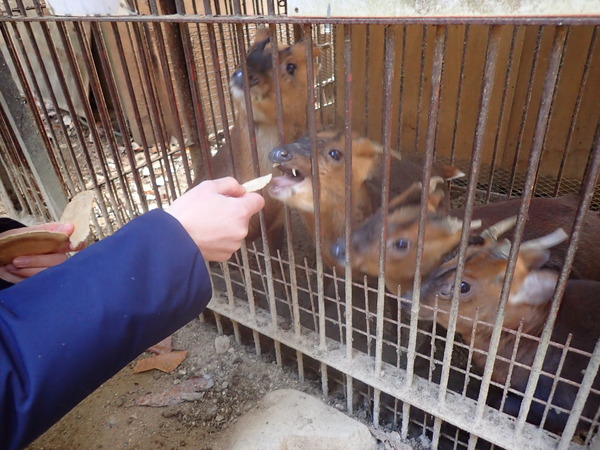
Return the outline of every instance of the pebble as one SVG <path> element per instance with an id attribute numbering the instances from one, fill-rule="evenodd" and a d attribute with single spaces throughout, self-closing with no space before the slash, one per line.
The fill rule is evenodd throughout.
<path id="1" fill-rule="evenodd" d="M 215 340 L 215 349 L 217 354 L 222 354 L 226 353 L 229 349 L 230 345 L 230 340 L 229 336 L 218 336 Z"/>

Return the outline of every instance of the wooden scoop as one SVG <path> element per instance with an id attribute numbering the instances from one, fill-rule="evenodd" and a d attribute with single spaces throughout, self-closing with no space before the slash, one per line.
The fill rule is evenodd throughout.
<path id="1" fill-rule="evenodd" d="M 69 241 L 74 249 L 89 236 L 89 218 L 95 194 L 93 191 L 85 191 L 76 195 L 66 207 L 58 222 L 65 223 L 73 223 L 75 228 L 70 237 L 64 233 L 42 230 L 32 230 L 19 232 L 0 238 L 0 266 L 10 263 L 16 256 L 55 253 L 62 249 Z"/>

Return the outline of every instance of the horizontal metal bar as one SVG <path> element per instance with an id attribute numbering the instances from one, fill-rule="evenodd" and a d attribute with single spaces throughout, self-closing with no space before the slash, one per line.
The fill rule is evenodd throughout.
<path id="1" fill-rule="evenodd" d="M 462 25 L 467 24 L 480 25 L 600 25 L 600 16 L 581 16 L 559 17 L 548 16 L 530 17 L 521 16 L 513 17 L 410 17 L 376 18 L 316 17 L 306 17 L 235 15 L 221 15 L 217 16 L 201 15 L 174 15 L 142 15 L 120 16 L 12 16 L 5 15 L 0 16 L 0 22 L 148 22 L 152 23 L 169 22 L 179 23 L 264 24 L 343 24 L 350 25 L 371 24 L 394 25 L 403 24 L 412 25 Z"/>

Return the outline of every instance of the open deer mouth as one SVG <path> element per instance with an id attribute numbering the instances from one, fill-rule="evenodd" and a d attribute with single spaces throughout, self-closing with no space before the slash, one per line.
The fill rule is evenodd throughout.
<path id="1" fill-rule="evenodd" d="M 294 167 L 288 167 L 282 164 L 275 163 L 273 166 L 278 168 L 282 175 L 273 177 L 269 186 L 270 192 L 274 197 L 293 195 L 296 187 L 306 179 L 305 173 L 304 175 L 301 170 Z"/>

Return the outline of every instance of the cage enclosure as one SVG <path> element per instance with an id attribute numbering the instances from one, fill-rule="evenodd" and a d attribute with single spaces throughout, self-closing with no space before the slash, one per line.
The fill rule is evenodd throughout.
<path id="1" fill-rule="evenodd" d="M 300 379 L 318 378 L 324 395 L 343 395 L 348 415 L 366 407 L 375 425 L 399 431 L 403 437 L 426 435 L 434 448 L 587 448 L 598 444 L 600 393 L 598 327 L 600 204 L 599 188 L 600 14 L 583 1 L 548 15 L 540 4 L 392 4 L 387 18 L 352 4 L 323 6 L 313 2 L 159 0 L 122 2 L 113 16 L 106 10 L 70 10 L 59 2 L 4 1 L 1 18 L 0 197 L 9 214 L 30 214 L 42 220 L 57 219 L 68 200 L 83 189 L 97 192 L 91 231 L 100 240 L 139 214 L 165 206 L 201 180 L 231 175 L 241 182 L 273 171 L 273 182 L 263 192 L 268 204 L 252 224 L 249 239 L 228 263 L 209 265 L 215 294 L 207 312 L 220 331 L 254 343 L 257 352 L 274 352 L 278 364 L 293 367 Z M 509 218 L 505 240 L 489 226 Z M 561 227 L 567 235 L 550 234 Z"/>

